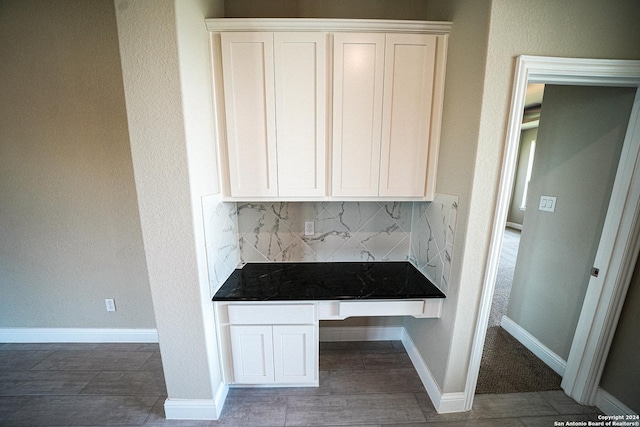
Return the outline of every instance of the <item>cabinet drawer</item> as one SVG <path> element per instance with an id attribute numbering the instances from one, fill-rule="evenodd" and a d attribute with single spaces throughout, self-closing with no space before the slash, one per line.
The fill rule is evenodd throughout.
<path id="1" fill-rule="evenodd" d="M 418 315 L 422 314 L 424 306 L 424 301 L 407 300 L 409 301 L 350 301 L 340 302 L 339 307 L 339 312 L 340 316 L 393 316 Z"/>
<path id="2" fill-rule="evenodd" d="M 246 305 L 228 305 L 229 322 L 232 324 L 271 324 L 311 324 L 315 323 L 315 304 L 286 304 L 268 305 L 264 304 Z"/>

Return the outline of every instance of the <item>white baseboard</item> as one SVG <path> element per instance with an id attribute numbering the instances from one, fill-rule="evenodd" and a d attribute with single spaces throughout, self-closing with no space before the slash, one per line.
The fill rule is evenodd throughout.
<path id="1" fill-rule="evenodd" d="M 443 393 L 417 348 L 403 327 L 402 341 L 405 348 L 435 408 L 438 413 L 442 413 L 463 412 L 465 404 L 465 392 L 449 393 Z"/>
<path id="2" fill-rule="evenodd" d="M 501 320 L 501 327 L 532 352 L 541 360 L 553 370 L 561 376 L 564 376 L 567 362 L 544 345 L 536 338 L 512 320 L 506 316 L 503 316 Z"/>
<path id="3" fill-rule="evenodd" d="M 216 399 L 173 399 L 167 398 L 164 404 L 165 418 L 171 420 L 217 420 L 223 407 L 216 405 Z"/>
<path id="4" fill-rule="evenodd" d="M 319 327 L 319 340 L 323 342 L 342 341 L 378 341 L 401 340 L 404 332 L 404 327 L 400 326 L 394 327 L 369 327 L 364 326 L 360 327 Z"/>
<path id="5" fill-rule="evenodd" d="M 508 222 L 506 223 L 506 227 L 507 227 L 522 231 L 523 227 L 521 224 L 519 224 L 512 222 Z"/>
<path id="6" fill-rule="evenodd" d="M 596 407 L 602 411 L 606 415 L 637 415 L 636 413 L 609 393 L 601 388 L 598 388 L 596 396 Z"/>
<path id="7" fill-rule="evenodd" d="M 158 343 L 157 329 L 117 329 L 113 328 L 109 329 L 105 328 L 0 328 L 0 343 Z"/>

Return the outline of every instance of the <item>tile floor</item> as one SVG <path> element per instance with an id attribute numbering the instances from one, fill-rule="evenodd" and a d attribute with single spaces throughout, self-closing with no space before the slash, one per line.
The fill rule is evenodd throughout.
<path id="1" fill-rule="evenodd" d="M 439 415 L 435 411 L 405 351 L 400 342 L 343 342 L 339 343 L 320 343 L 320 388 L 231 389 L 220 421 L 170 421 L 163 418 L 163 405 L 166 395 L 159 351 L 157 344 L 0 344 L 0 426 L 183 426 L 223 426 L 228 427 L 273 426 L 429 427 L 444 426 L 553 426 L 555 421 L 584 421 L 597 419 L 598 409 L 579 405 L 559 391 L 498 395 L 477 395 L 472 412 Z"/>

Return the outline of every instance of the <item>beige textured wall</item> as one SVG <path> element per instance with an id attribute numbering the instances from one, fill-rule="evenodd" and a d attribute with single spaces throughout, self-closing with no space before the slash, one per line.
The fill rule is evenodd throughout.
<path id="1" fill-rule="evenodd" d="M 230 18 L 245 17 L 263 18 L 267 17 L 290 18 L 343 18 L 427 20 L 427 0 L 421 0 L 285 0 L 274 1 L 254 0 L 226 0 L 224 5 L 225 11 L 225 16 Z"/>
<path id="2" fill-rule="evenodd" d="M 507 316 L 563 359 L 567 360 L 590 276 L 607 210 L 635 94 L 634 88 L 616 88 L 546 85 L 536 148 L 535 161 L 527 199 L 527 206 L 509 302 Z M 541 195 L 557 196 L 556 212 L 545 212 L 537 209 Z"/>
<path id="3" fill-rule="evenodd" d="M 208 1 L 181 0 L 178 7 L 173 0 L 115 0 L 116 13 L 132 154 L 146 257 L 169 399 L 203 399 L 211 401 L 221 384 L 213 319 L 213 308 L 209 295 L 201 197 L 214 191 L 215 160 L 210 149 L 213 144 L 210 124 L 196 122 L 184 115 L 199 107 L 206 110 L 211 108 L 209 68 L 204 17 L 209 12 Z M 194 85 L 200 84 L 202 91 L 194 94 Z"/>
<path id="4" fill-rule="evenodd" d="M 155 324 L 144 256 L 130 151 L 113 2 L 105 0 L 90 1 L 64 0 L 49 1 L 7 0 L 0 3 L 0 190 L 0 327 L 153 328 Z M 116 313 L 106 313 L 104 298 L 116 298 Z"/>

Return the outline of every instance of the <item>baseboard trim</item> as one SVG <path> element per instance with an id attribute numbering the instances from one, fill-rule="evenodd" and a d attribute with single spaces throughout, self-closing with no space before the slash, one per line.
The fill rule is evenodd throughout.
<path id="1" fill-rule="evenodd" d="M 411 338 L 403 328 L 402 339 L 403 344 L 434 406 L 438 413 L 442 413 L 463 412 L 465 404 L 465 392 L 449 393 L 443 393 L 428 367 Z"/>
<path id="2" fill-rule="evenodd" d="M 541 360 L 553 370 L 561 376 L 564 376 L 566 365 L 566 361 L 549 349 L 536 338 L 523 328 L 507 316 L 503 316 L 501 320 L 501 327 L 532 352 Z"/>
<path id="3" fill-rule="evenodd" d="M 164 405 L 165 417 L 169 420 L 217 420 L 223 407 L 216 405 L 216 399 L 176 399 L 166 398 Z"/>
<path id="4" fill-rule="evenodd" d="M 598 388 L 596 396 L 596 407 L 602 411 L 606 415 L 637 415 L 635 412 L 608 392 L 601 388 Z"/>
<path id="5" fill-rule="evenodd" d="M 157 329 L 132 329 L 100 328 L 0 328 L 0 343 L 158 343 Z"/>
<path id="6" fill-rule="evenodd" d="M 523 227 L 521 224 L 519 224 L 512 222 L 508 222 L 506 223 L 506 227 L 507 227 L 522 231 Z"/>
<path id="7" fill-rule="evenodd" d="M 322 342 L 347 341 L 374 341 L 401 340 L 404 332 L 404 327 L 400 326 L 394 327 L 371 327 L 364 326 L 360 327 L 319 327 L 319 340 Z"/>

